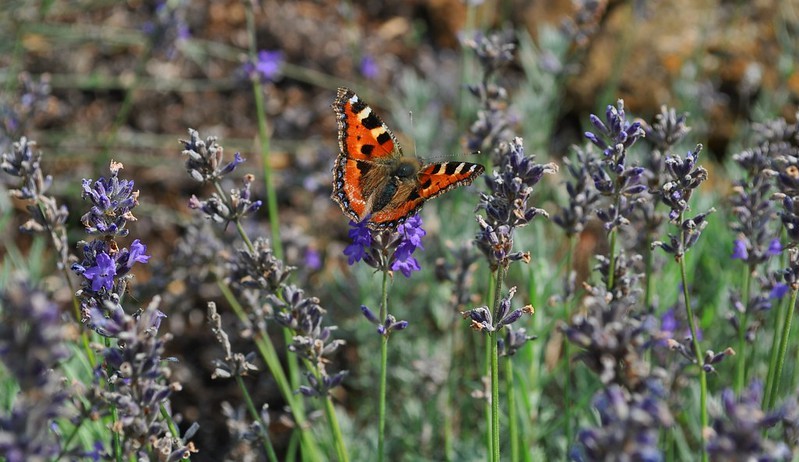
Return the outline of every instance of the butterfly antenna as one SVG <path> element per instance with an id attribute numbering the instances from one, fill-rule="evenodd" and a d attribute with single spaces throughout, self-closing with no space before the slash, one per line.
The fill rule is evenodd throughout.
<path id="1" fill-rule="evenodd" d="M 413 119 L 413 112 L 409 110 L 409 117 L 411 128 L 413 146 L 413 151 L 414 157 L 418 158 L 416 140 L 415 129 Z"/>

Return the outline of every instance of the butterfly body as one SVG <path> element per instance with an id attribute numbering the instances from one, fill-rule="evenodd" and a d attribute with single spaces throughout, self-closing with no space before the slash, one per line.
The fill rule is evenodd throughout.
<path id="1" fill-rule="evenodd" d="M 349 218 L 357 222 L 369 218 L 368 226 L 373 229 L 387 229 L 395 227 L 417 213 L 425 201 L 456 187 L 469 184 L 484 171 L 484 166 L 465 162 L 423 163 L 416 158 L 403 156 L 401 148 L 395 136 L 367 104 L 349 89 L 339 88 L 333 107 L 337 116 L 338 123 L 340 152 L 335 162 L 332 198 Z"/>

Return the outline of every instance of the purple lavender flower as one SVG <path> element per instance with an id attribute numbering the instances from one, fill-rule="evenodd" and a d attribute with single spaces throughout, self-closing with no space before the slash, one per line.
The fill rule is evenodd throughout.
<path id="1" fill-rule="evenodd" d="M 21 462 L 29 460 L 52 460 L 62 451 L 61 442 L 52 426 L 57 419 L 72 417 L 68 400 L 69 396 L 61 375 L 55 368 L 71 354 L 66 342 L 69 336 L 67 326 L 62 322 L 58 307 L 43 292 L 33 289 L 27 281 L 14 276 L 0 292 L 0 304 L 3 308 L 0 314 L 0 359 L 8 376 L 20 387 L 14 396 L 12 409 L 0 409 L 0 453 L 10 462 Z"/>
<path id="2" fill-rule="evenodd" d="M 118 310 L 112 312 L 112 316 L 103 320 L 105 328 L 114 332 L 119 344 L 106 347 L 102 352 L 104 363 L 95 370 L 95 380 L 114 384 L 114 388 L 95 385 L 98 391 L 94 398 L 108 407 L 112 406 L 116 409 L 120 435 L 125 453 L 145 457 L 149 448 L 168 448 L 170 454 L 182 455 L 197 451 L 191 443 L 186 441 L 196 429 L 190 429 L 181 441 L 171 436 L 166 420 L 162 415 L 161 408 L 170 409 L 170 395 L 182 387 L 177 381 L 170 383 L 168 370 L 164 365 L 165 344 L 172 337 L 168 334 L 159 336 L 158 331 L 162 320 L 165 316 L 158 308 L 160 297 L 156 296 L 146 308 L 132 316 L 127 315 Z M 144 446 L 141 441 L 148 441 Z"/>
<path id="3" fill-rule="evenodd" d="M 509 291 L 507 297 L 502 297 L 493 316 L 488 306 L 483 306 L 466 311 L 461 313 L 464 319 L 471 319 L 471 328 L 478 331 L 489 333 L 501 330 L 504 326 L 509 326 L 517 321 L 525 314 L 532 314 L 534 311 L 531 305 L 528 305 L 523 308 L 511 309 L 511 300 L 516 292 L 516 287 L 512 287 Z"/>
<path id="4" fill-rule="evenodd" d="M 368 250 L 372 243 L 372 235 L 371 231 L 367 226 L 367 220 L 363 220 L 360 224 L 353 221 L 348 222 L 351 228 L 349 231 L 348 235 L 352 242 L 345 248 L 344 253 L 348 258 L 348 264 L 351 266 L 365 258 L 367 250 Z"/>
<path id="5" fill-rule="evenodd" d="M 222 146 L 217 143 L 217 137 L 210 136 L 203 141 L 196 130 L 189 128 L 188 131 L 190 136 L 190 140 L 180 140 L 184 147 L 182 154 L 187 156 L 186 164 L 186 168 L 189 174 L 195 181 L 202 182 L 212 182 L 221 178 L 228 174 L 233 172 L 237 166 L 241 164 L 244 160 L 239 153 L 235 153 L 233 161 L 224 162 L 224 150 Z"/>
<path id="6" fill-rule="evenodd" d="M 362 260 L 368 265 L 382 271 L 388 270 L 399 271 L 407 277 L 411 277 L 412 272 L 421 270 L 419 262 L 412 254 L 418 249 L 422 249 L 422 238 L 426 233 L 420 216 L 417 215 L 408 219 L 394 230 L 372 231 L 367 226 L 368 218 L 359 223 L 350 221 L 349 237 L 353 240 L 345 249 L 344 253 L 348 258 L 348 264 L 352 265 Z"/>
<path id="7" fill-rule="evenodd" d="M 744 260 L 748 258 L 748 253 L 747 249 L 746 244 L 743 239 L 737 239 L 734 241 L 733 252 L 731 258 L 734 259 L 740 259 Z"/>
<path id="8" fill-rule="evenodd" d="M 608 105 L 606 110 L 604 122 L 594 114 L 590 114 L 590 120 L 597 133 L 585 131 L 585 137 L 603 151 L 606 158 L 613 159 L 614 164 L 623 165 L 627 150 L 646 134 L 640 122 L 627 122 L 624 107 L 624 101 L 619 99 L 616 106 Z"/>
<path id="9" fill-rule="evenodd" d="M 721 395 L 722 411 L 713 418 L 712 427 L 707 444 L 707 450 L 713 460 L 754 460 L 787 461 L 792 459 L 791 448 L 779 439 L 773 439 L 777 432 L 773 427 L 787 416 L 790 403 L 785 407 L 768 412 L 761 407 L 763 387 L 759 381 L 754 381 L 737 399 L 731 389 L 725 389 Z M 766 433 L 772 438 L 765 438 Z"/>
<path id="10" fill-rule="evenodd" d="M 583 231 L 593 209 L 593 205 L 601 198 L 596 189 L 590 187 L 591 173 L 598 161 L 592 149 L 583 149 L 575 147 L 575 159 L 564 158 L 564 163 L 572 179 L 566 182 L 566 188 L 569 199 L 569 204 L 561 209 L 560 213 L 553 217 L 553 222 L 564 230 L 567 236 L 577 235 Z"/>
<path id="11" fill-rule="evenodd" d="M 253 80 L 257 79 L 261 82 L 274 81 L 280 73 L 284 62 L 284 55 L 282 51 L 278 50 L 272 51 L 266 50 L 259 51 L 255 62 L 248 62 L 244 64 L 243 69 L 246 74 Z"/>
<path id="12" fill-rule="evenodd" d="M 138 192 L 133 192 L 133 181 L 119 179 L 118 174 L 123 167 L 121 163 L 111 162 L 111 175 L 108 179 L 102 178 L 94 182 L 87 179 L 83 179 L 83 196 L 90 199 L 93 204 L 90 211 L 84 215 L 82 221 L 89 235 L 103 234 L 102 238 L 97 238 L 89 242 L 81 241 L 83 256 L 82 262 L 71 265 L 72 271 L 83 278 L 82 287 L 78 294 L 81 306 L 82 321 L 86 322 L 100 334 L 106 336 L 114 336 L 118 333 L 103 327 L 103 318 L 114 315 L 114 311 L 125 314 L 119 302 L 124 292 L 134 263 L 147 263 L 150 257 L 145 254 L 147 248 L 139 239 L 134 240 L 129 249 L 120 247 L 115 238 L 128 235 L 127 222 L 135 219 L 131 211 L 137 204 Z"/>
<path id="13" fill-rule="evenodd" d="M 58 263 L 59 269 L 67 267 L 69 262 L 69 247 L 67 241 L 67 232 L 65 226 L 69 213 L 64 205 L 59 206 L 55 198 L 46 194 L 53 180 L 50 175 L 45 176 L 41 169 L 40 154 L 35 152 L 36 142 L 23 137 L 18 141 L 13 143 L 11 152 L 3 152 L 0 164 L 0 168 L 10 175 L 20 180 L 16 188 L 9 189 L 10 196 L 23 200 L 33 202 L 28 204 L 27 209 L 31 217 L 19 229 L 25 233 L 38 233 L 47 232 L 59 257 Z"/>
<path id="14" fill-rule="evenodd" d="M 116 273 L 116 264 L 106 253 L 102 252 L 96 256 L 95 265 L 85 269 L 82 274 L 85 278 L 91 281 L 91 287 L 94 292 L 98 292 L 102 289 L 111 290 L 113 286 Z"/>
<path id="15" fill-rule="evenodd" d="M 660 247 L 666 252 L 673 255 L 679 259 L 696 243 L 702 232 L 707 225 L 707 219 L 710 214 L 715 212 L 714 208 L 691 217 L 684 217 L 685 212 L 689 209 L 689 201 L 693 192 L 708 178 L 708 171 L 698 163 L 698 156 L 702 149 L 701 144 L 687 154 L 685 160 L 676 154 L 666 158 L 665 162 L 667 175 L 666 181 L 653 192 L 670 208 L 669 217 L 670 221 L 680 229 L 679 235 L 669 234 L 669 243 L 658 241 L 652 243 L 652 248 Z"/>
<path id="16" fill-rule="evenodd" d="M 658 445 L 658 437 L 660 429 L 673 425 L 673 419 L 665 401 L 665 392 L 656 381 L 650 381 L 638 392 L 632 392 L 614 384 L 600 391 L 594 396 L 593 403 L 600 415 L 600 426 L 581 430 L 577 437 L 577 444 L 570 453 L 570 459 L 577 461 L 612 460 L 635 460 L 656 462 L 663 460 L 663 455 Z"/>
<path id="17" fill-rule="evenodd" d="M 177 1 L 160 1 L 156 4 L 154 12 L 154 20 L 148 22 L 143 25 L 142 29 L 150 38 L 154 51 L 164 53 L 167 59 L 173 59 L 180 48 L 181 43 L 191 37 L 190 29 L 186 21 L 189 5 L 188 0 L 181 0 Z"/>
<path id="18" fill-rule="evenodd" d="M 316 249 L 310 247 L 305 250 L 303 257 L 304 263 L 307 268 L 311 270 L 319 270 L 322 266 L 322 257 L 319 251 Z"/>
<path id="19" fill-rule="evenodd" d="M 485 211 L 485 219 L 478 214 L 477 219 L 480 228 L 475 239 L 478 248 L 487 258 L 493 271 L 500 266 L 506 269 L 510 262 L 529 259 L 529 254 L 513 251 L 513 232 L 516 228 L 526 226 L 531 220 L 540 215 L 549 217 L 545 210 L 527 205 L 535 185 L 547 174 L 557 173 L 558 169 L 556 163 L 536 164 L 533 156 L 525 156 L 522 138 L 517 138 L 508 143 L 503 143 L 499 151 L 501 162 L 498 170 L 485 177 L 491 194 L 482 194 L 477 208 Z"/>
<path id="20" fill-rule="evenodd" d="M 42 74 L 37 82 L 28 72 L 21 72 L 18 77 L 18 82 L 11 82 L 10 91 L 4 91 L 0 96 L 0 151 L 4 152 L 10 143 L 28 131 L 30 121 L 39 113 L 46 110 L 51 97 L 50 74 Z"/>
<path id="21" fill-rule="evenodd" d="M 366 79 L 373 80 L 377 79 L 379 75 L 380 70 L 376 62 L 372 56 L 368 55 L 365 55 L 361 58 L 359 68 L 361 73 Z"/>
<path id="22" fill-rule="evenodd" d="M 82 197 L 91 201 L 93 205 L 90 210 L 80 219 L 89 235 L 101 234 L 108 236 L 127 236 L 129 231 L 125 227 L 128 221 L 136 221 L 131 211 L 138 203 L 138 191 L 133 190 L 134 182 L 130 180 L 119 180 L 118 173 L 123 167 L 121 163 L 112 162 L 110 168 L 111 174 L 109 178 L 102 177 L 93 183 L 91 179 L 84 179 L 82 186 L 83 191 Z"/>
<path id="23" fill-rule="evenodd" d="M 388 314 L 382 322 L 375 313 L 365 305 L 361 305 L 361 309 L 362 313 L 367 320 L 377 326 L 377 333 L 382 336 L 388 337 L 392 332 L 402 330 L 408 327 L 409 323 L 406 321 L 397 321 L 393 315 Z"/>
<path id="24" fill-rule="evenodd" d="M 513 138 L 514 134 L 512 130 L 515 120 L 508 110 L 508 91 L 503 87 L 493 82 L 495 73 L 513 61 L 515 45 L 512 33 L 493 33 L 488 36 L 481 33 L 476 34 L 473 38 L 466 38 L 462 40 L 463 46 L 473 50 L 481 66 L 483 76 L 478 84 L 469 85 L 468 89 L 477 99 L 480 106 L 477 114 L 477 118 L 470 127 L 466 146 L 473 151 L 488 151 L 494 159 L 497 155 L 496 150 L 502 141 Z"/>

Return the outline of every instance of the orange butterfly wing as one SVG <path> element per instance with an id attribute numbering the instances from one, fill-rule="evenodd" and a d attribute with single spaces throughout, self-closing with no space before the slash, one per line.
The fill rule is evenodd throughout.
<path id="1" fill-rule="evenodd" d="M 420 166 L 418 161 L 402 157 L 401 147 L 392 133 L 375 112 L 351 90 L 339 87 L 333 106 L 338 121 L 338 137 L 340 153 L 335 161 L 332 198 L 352 221 L 360 221 L 369 216 L 369 227 L 375 229 L 386 229 L 395 227 L 417 212 L 426 200 L 437 196 L 456 187 L 469 184 L 484 171 L 484 167 L 478 164 L 463 162 L 449 162 Z"/>
<path id="2" fill-rule="evenodd" d="M 377 212 L 372 216 L 371 221 L 377 224 L 377 228 L 391 227 L 395 226 L 419 211 L 426 200 L 433 198 L 457 187 L 467 185 L 484 172 L 484 167 L 478 164 L 463 162 L 444 162 L 446 163 L 431 164 L 424 166 L 417 174 L 418 183 L 404 195 L 402 190 L 397 192 L 396 196 L 398 200 L 391 203 L 383 209 Z"/>

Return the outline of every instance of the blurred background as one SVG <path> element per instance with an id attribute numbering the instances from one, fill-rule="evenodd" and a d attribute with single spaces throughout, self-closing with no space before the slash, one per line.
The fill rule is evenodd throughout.
<path id="1" fill-rule="evenodd" d="M 236 459 L 236 445 L 220 412 L 221 402 L 241 400 L 233 383 L 211 380 L 212 360 L 220 352 L 205 322 L 205 302 L 220 299 L 217 286 L 201 270 L 186 263 L 193 253 L 207 250 L 209 267 L 231 251 L 186 235 L 198 218 L 187 206 L 189 196 L 209 193 L 185 173 L 179 140 L 188 138 L 188 127 L 218 138 L 228 156 L 240 151 L 247 161 L 239 170 L 257 176 L 253 194 L 264 197 L 252 79 L 262 81 L 280 218 L 287 263 L 297 267 L 296 277 L 307 292 L 319 297 L 347 346 L 339 353 L 340 368 L 352 371 L 335 398 L 345 412 L 345 433 L 371 441 L 349 443 L 355 453 L 373 440 L 374 405 L 369 399 L 376 389 L 375 334 L 360 316 L 359 303 L 377 305 L 380 284 L 370 270 L 349 268 L 341 251 L 347 243 L 347 221 L 330 198 L 331 168 L 338 152 L 335 117 L 330 106 L 340 85 L 352 88 L 380 114 L 404 144 L 405 153 L 434 161 L 470 159 L 469 131 L 479 106 L 467 88 L 481 79 L 476 56 L 463 45 L 478 34 L 499 31 L 515 44 L 515 61 L 495 77 L 508 91 L 507 110 L 526 147 L 540 162 L 559 161 L 574 143 L 582 144 L 589 113 L 603 114 L 606 106 L 623 97 L 627 113 L 650 121 L 664 103 L 689 114 L 692 141 L 702 143 L 720 166 L 746 139 L 750 122 L 780 116 L 794 122 L 799 104 L 799 0 L 544 1 L 255 1 L 256 44 L 247 35 L 246 2 L 189 0 L 147 1 L 71 0 L 29 1 L 0 0 L 0 147 L 4 151 L 22 135 L 39 142 L 45 171 L 55 176 L 51 192 L 70 209 L 70 244 L 83 237 L 79 220 L 87 207 L 80 198 L 80 179 L 107 175 L 110 159 L 125 164 L 124 177 L 134 180 L 141 193 L 131 236 L 146 242 L 152 263 L 140 268 L 130 289 L 135 305 L 146 304 L 156 293 L 163 296 L 175 374 L 185 390 L 173 396 L 174 409 L 188 422 L 200 422 L 195 460 Z M 478 193 L 474 188 L 462 192 L 456 205 L 428 204 L 423 215 L 430 235 L 421 276 L 394 281 L 399 314 L 420 327 L 397 343 L 391 391 L 404 399 L 393 399 L 394 455 L 412 450 L 433 460 L 441 455 L 432 408 L 451 369 L 439 355 L 436 336 L 453 325 L 452 287 L 436 286 L 434 271 L 458 245 L 467 245 L 475 231 L 440 218 L 457 211 L 468 218 Z M 2 256 L 14 251 L 44 261 L 53 256 L 17 229 L 25 217 L 12 211 L 22 208 L 2 194 Z M 280 397 L 266 373 L 249 379 L 258 401 L 271 403 L 274 435 L 288 437 L 290 423 L 281 420 Z M 481 382 L 472 369 L 453 393 L 467 403 Z M 542 207 L 553 211 L 560 180 L 552 177 L 542 193 Z M 265 209 L 248 223 L 251 236 L 269 235 Z M 47 283 L 66 306 L 71 294 L 55 277 Z M 458 452 L 465 461 L 481 441 L 459 441 Z M 465 428 L 482 418 L 475 404 L 472 415 L 460 415 L 456 422 Z M 234 231 L 206 227 L 204 232 L 234 238 Z M 261 51 L 255 63 L 248 59 L 248 47 Z M 547 332 L 535 332 L 542 348 L 547 345 Z M 244 335 L 236 347 L 251 350 Z M 724 179 L 712 183 L 721 190 L 727 187 Z M 557 262 L 559 249 L 549 250 Z"/>

